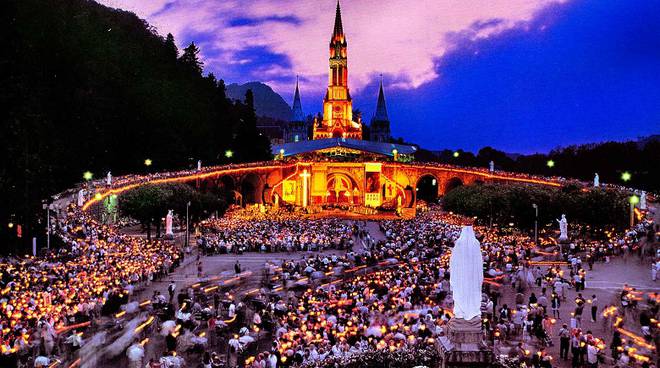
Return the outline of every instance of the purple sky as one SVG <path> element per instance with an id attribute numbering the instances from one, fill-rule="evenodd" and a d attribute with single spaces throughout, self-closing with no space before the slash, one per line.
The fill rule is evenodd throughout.
<path id="1" fill-rule="evenodd" d="M 429 148 L 460 148 L 472 150 L 488 145 L 509 151 L 522 152 L 546 151 L 557 146 L 606 140 L 621 140 L 660 132 L 660 10 L 653 0 L 614 2 L 598 0 L 441 0 L 418 1 L 399 0 L 344 0 L 342 4 L 343 21 L 348 43 L 349 81 L 355 107 L 363 111 L 363 118 L 369 119 L 375 108 L 379 74 L 383 74 L 393 134 Z M 268 84 L 291 103 L 296 74 L 300 75 L 304 113 L 320 111 L 327 81 L 328 45 L 334 19 L 335 0 L 141 0 L 101 0 L 103 4 L 132 11 L 149 22 L 162 34 L 173 33 L 180 48 L 193 41 L 201 47 L 206 72 L 211 72 L 228 83 L 258 80 Z"/>

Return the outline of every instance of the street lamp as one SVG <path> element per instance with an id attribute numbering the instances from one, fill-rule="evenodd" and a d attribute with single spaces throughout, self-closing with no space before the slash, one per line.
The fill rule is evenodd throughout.
<path id="1" fill-rule="evenodd" d="M 190 208 L 191 203 L 189 200 L 186 205 L 186 232 L 185 245 L 186 249 L 188 248 L 189 244 L 189 206 Z"/>
<path id="2" fill-rule="evenodd" d="M 87 171 L 83 173 L 83 176 L 84 180 L 88 181 L 92 179 L 93 177 L 93 176 L 92 172 L 88 171 Z"/>
<path id="3" fill-rule="evenodd" d="M 456 152 L 453 152 L 453 156 L 454 158 L 458 158 L 460 154 L 458 151 L 454 151 Z"/>
<path id="4" fill-rule="evenodd" d="M 46 212 L 47 222 L 47 248 L 49 251 L 50 247 L 50 235 L 51 231 L 50 218 L 50 206 L 48 203 L 48 201 L 44 200 L 43 203 L 43 208 Z"/>
<path id="5" fill-rule="evenodd" d="M 148 167 L 152 165 L 152 160 L 148 158 L 144 160 L 144 165 Z"/>
<path id="6" fill-rule="evenodd" d="M 535 210 L 534 232 L 534 240 L 536 245 L 538 246 L 538 206 L 535 202 L 532 206 Z"/>
<path id="7" fill-rule="evenodd" d="M 225 152 L 225 156 L 226 158 L 230 158 L 233 157 L 233 151 L 229 150 L 226 150 Z"/>
<path id="8" fill-rule="evenodd" d="M 634 206 L 638 204 L 640 199 L 639 198 L 638 196 L 633 194 L 629 199 L 630 207 L 630 227 L 632 228 L 634 225 Z"/>
<path id="9" fill-rule="evenodd" d="M 555 162 L 552 160 L 548 160 L 546 164 L 549 168 L 553 168 L 555 166 Z"/>
<path id="10" fill-rule="evenodd" d="M 622 173 L 621 178 L 625 183 L 631 179 L 631 174 L 627 171 L 626 171 Z"/>

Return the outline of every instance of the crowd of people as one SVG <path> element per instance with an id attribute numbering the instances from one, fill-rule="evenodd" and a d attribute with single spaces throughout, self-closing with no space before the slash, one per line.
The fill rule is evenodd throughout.
<path id="1" fill-rule="evenodd" d="M 297 294 L 274 295 L 266 310 L 279 316 L 272 330 L 275 336 L 271 349 L 248 358 L 246 366 L 258 368 L 265 367 L 311 366 L 325 359 L 341 359 L 375 350 L 392 350 L 431 343 L 444 333 L 444 325 L 451 317 L 451 295 L 449 291 L 447 262 L 453 242 L 468 219 L 432 210 L 413 220 L 381 221 L 380 227 L 386 238 L 382 240 L 365 239 L 365 249 L 349 260 L 375 268 L 365 270 L 365 274 L 310 288 Z M 583 316 L 594 323 L 602 318 L 604 304 L 595 295 L 586 293 L 586 273 L 597 263 L 604 263 L 627 247 L 634 250 L 639 241 L 654 225 L 650 222 L 643 222 L 634 229 L 636 233 L 614 234 L 606 240 L 577 241 L 561 250 L 557 245 L 547 251 L 539 249 L 530 237 L 500 229 L 475 226 L 483 253 L 485 280 L 482 307 L 485 336 L 520 362 L 537 367 L 553 367 L 556 360 L 570 359 L 572 367 L 595 367 L 606 358 L 615 364 L 637 364 L 648 367 L 656 349 L 644 349 L 637 345 L 640 341 L 631 339 L 626 346 L 617 345 L 616 338 L 611 342 L 614 353 L 607 355 L 605 338 L 596 336 L 583 320 Z M 657 324 L 649 323 L 657 314 L 657 307 L 645 312 L 647 348 L 651 343 L 651 337 L 657 337 Z M 547 351 L 557 337 L 561 345 L 560 357 L 554 357 Z M 507 305 L 502 303 L 507 285 L 513 288 L 514 303 Z M 575 303 L 568 315 L 559 308 L 564 303 Z M 380 267 L 378 261 L 393 259 L 389 266 Z M 655 306 L 655 295 L 649 298 Z"/>
<path id="2" fill-rule="evenodd" d="M 4 258 L 0 264 L 1 287 L 0 308 L 0 348 L 7 367 L 31 359 L 45 361 L 61 349 L 61 344 L 79 345 L 78 339 L 72 336 L 79 333 L 70 326 L 86 326 L 94 322 L 96 317 L 115 312 L 139 283 L 147 283 L 167 273 L 180 262 L 182 255 L 176 247 L 159 241 L 151 241 L 118 233 L 110 226 L 101 225 L 74 206 L 66 208 L 66 215 L 57 219 L 58 223 L 55 228 L 65 245 L 41 257 Z"/>
<path id="3" fill-rule="evenodd" d="M 299 216 L 287 211 L 271 211 L 266 215 L 260 215 L 257 208 L 252 209 L 234 209 L 218 219 L 212 219 L 205 221 L 201 224 L 202 234 L 198 239 L 198 245 L 207 254 L 223 253 L 268 252 L 317 251 L 329 249 L 348 249 L 352 247 L 352 233 L 358 230 L 353 226 L 339 219 L 333 219 L 301 220 Z"/>
<path id="4" fill-rule="evenodd" d="M 462 226 L 475 220 L 442 212 L 434 207 L 409 220 L 383 220 L 378 225 L 383 237 L 374 239 L 359 222 L 336 219 L 305 219 L 291 211 L 253 208 L 230 211 L 224 218 L 203 221 L 197 243 L 204 254 L 256 252 L 317 252 L 298 261 L 284 261 L 272 268 L 281 287 L 242 294 L 246 299 L 240 302 L 232 295 L 189 286 L 174 302 L 174 288 L 169 296 L 154 294 L 149 306 L 161 321 L 173 322 L 163 327 L 167 353 L 151 366 L 183 366 L 177 346 L 202 346 L 204 367 L 216 364 L 220 355 L 211 353 L 219 335 L 217 326 L 226 327 L 228 354 L 235 364 L 254 368 L 311 367 L 327 359 L 344 359 L 369 352 L 432 346 L 443 335 L 452 310 L 448 263 L 451 250 Z M 505 228 L 474 225 L 482 250 L 485 277 L 482 310 L 485 337 L 497 348 L 534 367 L 553 367 L 553 360 L 570 359 L 573 367 L 595 367 L 607 356 L 614 364 L 652 366 L 658 332 L 658 295 L 624 287 L 618 304 L 601 301 L 590 292 L 585 277 L 595 264 L 610 262 L 613 256 L 645 253 L 642 240 L 655 234 L 652 221 L 642 221 L 624 234 L 605 230 L 606 238 L 593 239 L 576 236 L 562 245 L 542 234 L 539 246 L 530 236 Z M 112 226 L 101 224 L 72 204 L 57 218 L 55 230 L 65 244 L 42 257 L 4 258 L 0 264 L 0 346 L 4 367 L 32 360 L 35 366 L 48 366 L 62 349 L 77 350 L 84 344 L 81 330 L 92 328 L 100 316 L 113 315 L 124 308 L 135 288 L 164 276 L 181 262 L 185 254 L 171 243 L 125 235 Z M 614 331 L 607 354 L 607 342 L 589 329 L 599 319 Z M 143 363 L 144 348 L 138 340 L 127 351 L 129 360 Z M 153 175 L 115 179 L 108 188 L 153 179 Z M 547 352 L 555 337 L 560 339 L 560 357 L 553 357 Z M 656 254 L 650 270 L 654 282 L 660 269 L 660 255 Z M 216 167 L 162 176 L 168 178 L 199 172 L 212 172 Z M 346 251 L 344 255 L 319 254 L 330 249 Z M 559 308 L 567 303 L 573 307 L 568 315 Z M 202 326 L 208 326 L 208 336 L 199 332 Z M 268 348 L 262 349 L 264 339 L 270 339 Z M 236 275 L 243 274 L 237 262 Z M 502 300 L 513 294 L 512 302 Z M 247 303 L 255 297 L 259 303 Z"/>

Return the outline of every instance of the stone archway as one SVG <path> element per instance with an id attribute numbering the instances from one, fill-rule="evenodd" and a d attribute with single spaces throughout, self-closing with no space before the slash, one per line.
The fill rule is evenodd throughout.
<path id="1" fill-rule="evenodd" d="M 352 177 L 345 173 L 332 173 L 327 176 L 326 185 L 326 198 L 325 202 L 331 204 L 355 204 L 359 203 L 359 198 L 360 192 L 356 181 Z"/>
<path id="2" fill-rule="evenodd" d="M 219 186 L 224 190 L 228 192 L 234 191 L 236 189 L 236 185 L 234 180 L 231 176 L 227 175 L 222 175 L 218 180 Z"/>
<path id="3" fill-rule="evenodd" d="M 254 173 L 250 173 L 243 177 L 240 183 L 240 193 L 243 200 L 243 204 L 261 203 L 262 199 L 262 195 L 263 185 L 262 180 L 259 175 Z"/>
<path id="4" fill-rule="evenodd" d="M 462 179 L 457 177 L 453 177 L 447 181 L 444 187 L 443 195 L 444 194 L 446 194 L 452 190 L 456 188 L 464 185 L 464 183 Z"/>
<path id="5" fill-rule="evenodd" d="M 438 196 L 438 192 L 439 182 L 436 176 L 432 174 L 424 174 L 418 178 L 415 189 L 416 200 L 420 200 L 424 201 L 428 203 L 433 203 L 437 201 Z"/>

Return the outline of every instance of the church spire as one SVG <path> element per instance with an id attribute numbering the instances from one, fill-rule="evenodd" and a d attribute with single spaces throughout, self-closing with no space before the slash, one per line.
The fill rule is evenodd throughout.
<path id="1" fill-rule="evenodd" d="M 296 78 L 296 85 L 292 110 L 292 117 L 291 121 L 297 122 L 301 122 L 304 121 L 304 115 L 302 109 L 299 87 L 298 76 Z"/>
<path id="2" fill-rule="evenodd" d="M 381 78 L 378 98 L 376 111 L 373 121 L 389 121 L 383 89 L 382 76 L 381 74 Z"/>
<path id="3" fill-rule="evenodd" d="M 339 0 L 337 1 L 336 14 L 334 28 L 333 34 L 332 36 L 332 40 L 340 40 L 339 38 L 341 37 L 343 41 L 343 37 L 344 35 L 343 32 L 340 5 Z"/>

